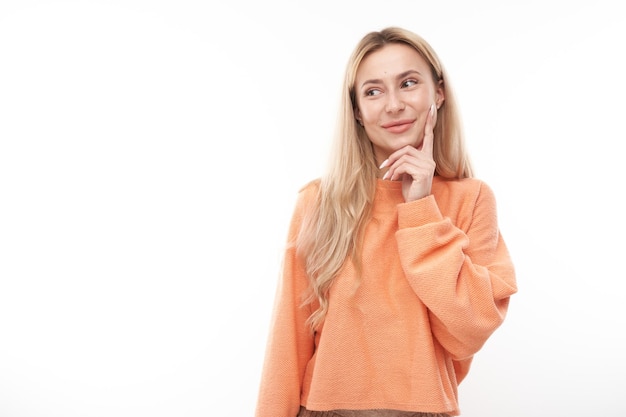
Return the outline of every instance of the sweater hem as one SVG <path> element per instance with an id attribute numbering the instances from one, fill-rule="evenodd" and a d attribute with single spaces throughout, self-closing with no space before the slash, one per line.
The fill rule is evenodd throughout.
<path id="1" fill-rule="evenodd" d="M 457 407 L 446 408 L 440 404 L 428 403 L 413 403 L 365 402 L 361 401 L 355 402 L 346 402 L 318 403 L 309 401 L 305 401 L 300 404 L 309 410 L 321 411 L 342 410 L 360 410 L 383 409 L 413 412 L 442 413 L 453 415 L 458 415 L 459 411 Z"/>

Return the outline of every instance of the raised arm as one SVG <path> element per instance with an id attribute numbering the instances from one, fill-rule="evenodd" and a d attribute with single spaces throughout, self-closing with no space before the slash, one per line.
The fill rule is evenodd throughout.
<path id="1" fill-rule="evenodd" d="M 467 360 L 480 349 L 489 337 L 502 323 L 507 312 L 510 296 L 517 291 L 514 268 L 498 227 L 495 198 L 490 188 L 485 183 L 477 183 L 475 190 L 461 196 L 464 200 L 456 221 L 457 225 L 449 218 L 443 216 L 434 195 L 400 205 L 398 214 L 399 228 L 396 236 L 403 268 L 410 285 L 429 310 L 433 335 L 456 361 Z"/>

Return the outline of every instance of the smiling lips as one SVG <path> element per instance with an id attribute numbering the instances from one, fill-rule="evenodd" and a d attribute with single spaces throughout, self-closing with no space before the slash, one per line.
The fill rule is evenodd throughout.
<path id="1" fill-rule="evenodd" d="M 383 128 L 392 133 L 403 133 L 412 127 L 414 120 L 412 119 L 408 119 L 404 120 L 398 120 L 387 123 L 382 125 Z"/>

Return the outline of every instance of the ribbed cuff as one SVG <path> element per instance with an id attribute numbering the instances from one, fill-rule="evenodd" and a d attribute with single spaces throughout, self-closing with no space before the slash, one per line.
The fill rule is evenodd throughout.
<path id="1" fill-rule="evenodd" d="M 421 199 L 410 202 L 404 203 L 398 205 L 398 225 L 400 229 L 405 228 L 422 226 L 426 224 L 443 220 L 443 216 L 440 211 L 433 195 L 430 195 Z"/>

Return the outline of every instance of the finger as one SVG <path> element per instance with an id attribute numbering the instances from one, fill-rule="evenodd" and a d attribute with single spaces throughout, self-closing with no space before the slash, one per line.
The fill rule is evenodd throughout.
<path id="1" fill-rule="evenodd" d="M 417 149 L 410 145 L 407 145 L 391 154 L 378 168 L 381 169 L 388 167 L 388 170 L 385 176 L 382 178 L 384 179 L 390 174 L 389 170 L 391 170 L 393 165 L 404 155 L 413 151 Z"/>
<path id="2" fill-rule="evenodd" d="M 411 177 L 413 181 L 420 181 L 428 176 L 429 171 L 426 167 L 413 165 L 414 164 L 404 163 L 393 169 L 393 171 L 386 172 L 386 178 L 382 179 L 388 179 L 392 181 L 396 179 L 400 179 L 403 175 L 407 175 Z"/>
<path id="3" fill-rule="evenodd" d="M 407 174 L 414 175 L 415 169 L 418 168 L 425 163 L 422 160 L 423 158 L 413 154 L 409 153 L 405 153 L 399 157 L 392 163 L 387 171 L 383 177 L 383 179 L 387 179 L 394 180 L 392 179 L 397 178 L 402 174 Z M 414 152 L 418 152 L 418 151 L 411 147 Z"/>
<path id="4" fill-rule="evenodd" d="M 402 157 L 405 155 L 409 154 L 409 155 L 416 151 L 415 147 L 411 145 L 407 145 L 392 153 L 379 167 L 381 169 L 392 165 Z"/>
<path id="5" fill-rule="evenodd" d="M 437 110 L 435 104 L 431 104 L 428 116 L 425 124 L 424 133 L 424 138 L 422 143 L 421 150 L 427 154 L 432 157 L 433 153 L 434 133 L 434 129 L 436 122 L 437 114 Z"/>

